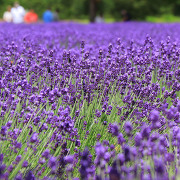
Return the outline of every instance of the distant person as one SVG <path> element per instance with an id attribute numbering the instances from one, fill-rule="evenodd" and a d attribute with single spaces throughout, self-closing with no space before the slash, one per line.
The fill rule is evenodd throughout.
<path id="1" fill-rule="evenodd" d="M 55 11 L 54 13 L 53 11 L 53 21 L 56 21 L 54 22 L 59 21 L 59 11 L 58 7 Z"/>
<path id="2" fill-rule="evenodd" d="M 95 22 L 98 23 L 104 23 L 104 21 L 103 14 L 101 12 L 99 15 L 95 17 Z"/>
<path id="3" fill-rule="evenodd" d="M 34 23 L 38 21 L 38 15 L 33 11 L 35 10 L 30 10 L 29 13 L 28 11 L 24 17 L 24 22 L 29 23 Z"/>
<path id="4" fill-rule="evenodd" d="M 7 9 L 8 10 L 4 12 L 3 16 L 3 20 L 6 22 L 12 22 L 12 17 L 11 10 L 11 6 L 8 6 Z"/>
<path id="5" fill-rule="evenodd" d="M 45 23 L 49 23 L 53 21 L 53 14 L 50 9 L 47 9 L 43 14 L 43 20 Z"/>
<path id="6" fill-rule="evenodd" d="M 121 13 L 122 17 L 122 21 L 125 22 L 130 21 L 131 20 L 131 16 L 130 15 L 126 10 L 122 10 Z"/>
<path id="7" fill-rule="evenodd" d="M 17 24 L 19 23 L 23 23 L 24 21 L 25 11 L 23 7 L 18 4 L 20 3 L 16 2 L 15 1 L 14 6 L 11 10 L 12 17 L 12 21 Z"/>

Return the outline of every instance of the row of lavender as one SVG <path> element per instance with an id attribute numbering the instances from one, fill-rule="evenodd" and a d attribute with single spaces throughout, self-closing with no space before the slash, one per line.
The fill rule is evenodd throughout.
<path id="1" fill-rule="evenodd" d="M 108 179 L 112 180 L 125 179 L 175 179 L 179 178 L 180 154 L 180 102 L 179 98 L 180 82 L 180 74 L 179 63 L 180 51 L 179 24 L 155 24 L 130 22 L 132 23 L 98 24 L 85 25 L 69 23 L 64 23 L 28 25 L 0 24 L 0 87 L 1 91 L 0 108 L 0 179 L 97 179 Z"/>

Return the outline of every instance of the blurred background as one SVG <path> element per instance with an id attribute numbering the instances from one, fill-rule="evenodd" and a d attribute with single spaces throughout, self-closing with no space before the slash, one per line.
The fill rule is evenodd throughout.
<path id="1" fill-rule="evenodd" d="M 85 22 L 83 23 L 94 22 L 97 16 L 103 16 L 105 22 L 111 22 L 122 21 L 124 17 L 123 12 L 128 13 L 129 19 L 134 20 L 140 21 L 161 22 L 180 22 L 180 0 L 18 0 L 19 4 L 24 7 L 24 9 L 28 10 L 33 9 L 38 15 L 39 19 L 41 19 L 45 10 L 50 9 L 53 11 L 59 10 L 58 11 L 59 20 Z M 2 21 L 3 14 L 6 10 L 8 5 L 13 6 L 15 0 L 0 0 L 0 17 Z"/>

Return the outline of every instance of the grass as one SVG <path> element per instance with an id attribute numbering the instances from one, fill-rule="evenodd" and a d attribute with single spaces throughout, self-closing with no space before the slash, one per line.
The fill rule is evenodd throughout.
<path id="1" fill-rule="evenodd" d="M 180 16 L 176 16 L 172 14 L 162 14 L 164 15 L 154 16 L 147 16 L 145 19 L 145 21 L 149 22 L 158 23 L 169 23 L 180 22 Z M 72 21 L 80 23 L 87 24 L 89 23 L 89 19 L 85 18 L 83 19 L 70 19 L 72 20 L 67 19 L 64 21 Z M 112 17 L 106 17 L 104 18 L 105 22 L 106 23 L 110 23 L 117 22 L 117 20 L 116 20 Z M 123 20 L 119 20 L 120 23 Z"/>
<path id="2" fill-rule="evenodd" d="M 179 16 L 175 16 L 171 14 L 163 14 L 165 15 L 157 16 L 148 16 L 146 17 L 146 21 L 150 22 L 159 23 L 165 23 L 168 22 L 166 23 L 180 22 L 180 17 Z"/>

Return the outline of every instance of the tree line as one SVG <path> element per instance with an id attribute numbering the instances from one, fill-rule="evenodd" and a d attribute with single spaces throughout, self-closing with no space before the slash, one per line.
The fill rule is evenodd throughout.
<path id="1" fill-rule="evenodd" d="M 121 20 L 121 11 L 126 10 L 131 16 L 133 20 L 145 20 L 146 16 L 153 15 L 159 15 L 168 13 L 176 15 L 180 15 L 180 0 L 143 0 L 111 0 L 113 1 L 105 0 L 40 0 L 42 1 L 36 0 L 29 0 L 31 1 L 23 0 L 17 1 L 26 9 L 34 9 L 41 19 L 43 13 L 47 8 L 51 8 L 52 11 L 59 10 L 60 19 L 85 19 L 89 18 L 89 20 L 93 22 L 96 15 L 101 14 L 107 17 L 113 18 L 118 21 Z M 13 5 L 14 0 L 0 0 L 0 14 L 2 18 L 3 13 L 8 5 Z"/>

